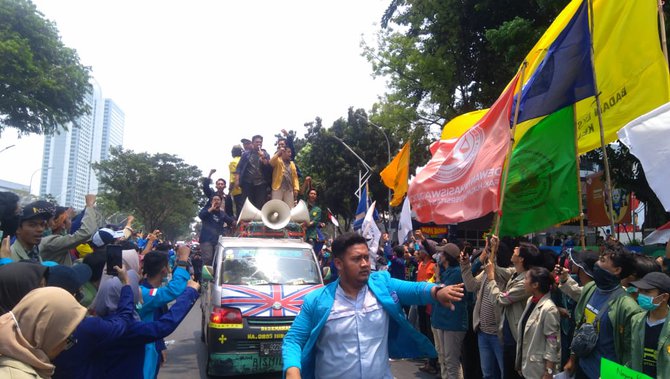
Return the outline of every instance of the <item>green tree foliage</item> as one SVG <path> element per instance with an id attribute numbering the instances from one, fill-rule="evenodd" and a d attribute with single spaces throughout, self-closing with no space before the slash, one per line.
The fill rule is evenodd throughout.
<path id="1" fill-rule="evenodd" d="M 390 92 L 383 102 L 417 111 L 416 119 L 410 121 L 448 119 L 465 112 L 489 106 L 496 100 L 503 88 L 512 77 L 525 55 L 563 7 L 567 4 L 569 0 L 392 0 L 382 19 L 382 29 L 379 33 L 376 48 L 363 43 L 365 57 L 371 62 L 374 75 L 389 78 Z"/>
<path id="2" fill-rule="evenodd" d="M 359 170 L 365 171 L 361 163 L 338 139 L 350 146 L 374 171 L 369 181 L 370 197 L 377 202 L 377 207 L 380 211 L 388 209 L 387 189 L 381 182 L 379 173 L 387 164 L 387 148 L 385 138 L 375 126 L 368 124 L 365 110 L 350 108 L 346 118 L 337 119 L 330 128 L 323 127 L 321 119 L 317 117 L 314 122 L 307 123 L 308 130 L 304 139 L 296 140 L 296 145 L 302 147 L 295 158 L 304 177 L 311 176 L 319 194 L 319 203 L 325 212 L 325 208 L 330 208 L 332 212 L 346 221 L 342 228 L 347 231 L 354 218 L 358 201 L 354 194 L 358 186 Z M 392 156 L 397 153 L 400 145 L 393 135 L 389 135 Z"/>
<path id="3" fill-rule="evenodd" d="M 61 41 L 55 24 L 46 19 L 29 0 L 0 0 L 0 84 L 0 133 L 7 127 L 17 128 L 20 134 L 51 134 L 90 110 L 84 100 L 90 88 L 89 79 L 89 68 L 82 66 L 76 51 L 65 46 Z"/>
<path id="4" fill-rule="evenodd" d="M 110 149 L 111 158 L 93 165 L 101 185 L 101 198 L 110 208 L 133 214 L 146 231 L 160 229 L 169 240 L 190 233 L 190 225 L 198 211 L 198 200 L 202 197 L 199 188 L 199 178 L 203 175 L 198 168 L 187 164 L 179 157 L 168 154 L 155 154 L 139 153 L 114 147 Z"/>

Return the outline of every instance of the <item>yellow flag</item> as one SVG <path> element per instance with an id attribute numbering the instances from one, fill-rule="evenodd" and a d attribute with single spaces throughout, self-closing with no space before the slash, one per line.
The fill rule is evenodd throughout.
<path id="1" fill-rule="evenodd" d="M 380 173 L 383 183 L 388 187 L 394 191 L 390 204 L 392 206 L 396 206 L 400 205 L 408 189 L 409 173 L 410 141 L 408 141 L 384 170 Z"/>
<path id="2" fill-rule="evenodd" d="M 442 140 L 446 140 L 459 137 L 466 131 L 473 127 L 474 124 L 481 119 L 488 109 L 484 109 L 467 113 L 456 117 L 452 119 L 447 123 L 445 125 L 442 132 L 441 137 Z"/>
<path id="3" fill-rule="evenodd" d="M 617 139 L 616 133 L 630 121 L 670 101 L 670 76 L 668 72 L 668 65 L 663 55 L 658 31 L 657 4 L 656 0 L 593 0 L 594 42 L 596 77 L 601 100 L 605 142 L 609 143 Z M 582 154 L 600 147 L 600 136 L 595 97 L 589 97 L 577 103 L 575 109 L 575 117 L 578 127 L 578 152 Z M 564 28 L 583 0 L 573 0 L 566 6 L 525 58 L 528 64 L 525 76 L 527 82 L 542 61 L 549 47 Z M 523 135 L 544 118 L 538 118 L 517 124 L 514 143 L 518 143 Z M 474 125 L 485 112 L 467 120 Z"/>

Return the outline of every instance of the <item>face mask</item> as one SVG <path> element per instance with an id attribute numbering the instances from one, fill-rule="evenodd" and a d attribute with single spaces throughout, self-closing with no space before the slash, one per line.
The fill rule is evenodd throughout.
<path id="1" fill-rule="evenodd" d="M 330 257 L 330 253 L 324 253 L 323 256 L 325 259 L 329 259 Z"/>
<path id="2" fill-rule="evenodd" d="M 602 290 L 610 290 L 614 288 L 620 284 L 620 280 L 617 276 L 602 268 L 598 264 L 594 265 L 593 276 L 594 281 L 597 287 Z"/>
<path id="3" fill-rule="evenodd" d="M 639 294 L 638 297 L 637 301 L 641 308 L 647 311 L 652 311 L 658 308 L 660 304 L 654 304 L 653 301 L 655 299 L 650 296 L 642 294 Z"/>

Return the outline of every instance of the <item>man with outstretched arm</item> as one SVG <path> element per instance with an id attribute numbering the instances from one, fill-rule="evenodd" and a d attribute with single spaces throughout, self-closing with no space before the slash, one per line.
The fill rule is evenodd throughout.
<path id="1" fill-rule="evenodd" d="M 408 282 L 391 278 L 387 271 L 371 273 L 368 248 L 365 238 L 355 233 L 346 233 L 336 238 L 332 245 L 334 262 L 340 274 L 338 280 L 307 295 L 300 312 L 284 339 L 282 350 L 285 378 L 393 378 L 388 358 L 405 358 L 436 357 L 436 351 L 427 338 L 415 330 L 408 322 L 402 310 L 402 305 L 431 303 L 435 306 L 453 307 L 451 302 L 460 301 L 463 296 L 463 285 L 443 286 L 425 282 Z"/>

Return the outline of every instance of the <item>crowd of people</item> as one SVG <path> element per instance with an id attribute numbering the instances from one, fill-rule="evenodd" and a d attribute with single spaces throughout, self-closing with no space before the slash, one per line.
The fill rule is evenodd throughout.
<path id="1" fill-rule="evenodd" d="M 69 207 L 58 207 L 42 200 L 19 206 L 19 197 L 10 192 L 0 192 L 0 230 L 3 236 L 0 251 L 0 367 L 0 378 L 156 378 L 160 367 L 167 359 L 166 346 L 163 339 L 175 330 L 199 297 L 199 283 L 191 279 L 191 248 L 185 245 L 175 246 L 161 239 L 160 231 L 144 234 L 132 230 L 133 216 L 128 217 L 124 224 L 99 226 L 103 223 L 95 206 L 95 195 L 86 195 L 86 208 L 77 215 Z M 121 261 L 111 267 L 110 247 L 121 251 Z M 175 302 L 168 310 L 167 304 Z"/>
<path id="2" fill-rule="evenodd" d="M 670 377 L 670 330 L 666 325 L 670 295 L 670 278 L 667 273 L 670 259 L 670 244 L 666 249 L 666 258 L 655 258 L 631 252 L 612 237 L 600 244 L 598 251 L 574 249 L 574 244 L 564 244 L 561 255 L 521 239 L 490 238 L 483 249 L 475 249 L 467 243 L 457 244 L 428 239 L 418 229 L 404 244 L 393 244 L 385 232 L 379 245 L 377 268 L 392 280 L 450 287 L 464 285 L 464 296 L 446 308 L 435 301 L 418 301 L 400 298 L 402 317 L 426 338 L 422 341 L 433 348 L 420 370 L 442 378 L 551 378 L 564 370 L 568 377 L 596 379 L 600 377 L 601 358 L 607 359 L 653 377 Z M 316 369 L 317 377 L 330 377 L 320 370 L 321 355 L 334 353 L 322 338 L 333 338 L 360 343 L 370 343 L 363 330 L 371 320 L 362 318 L 363 326 L 322 333 L 313 344 L 297 331 L 286 336 L 290 344 L 283 349 L 287 377 L 311 377 Z M 327 296 L 319 291 L 320 301 L 333 296 L 335 303 L 313 305 L 330 316 L 309 313 L 309 318 L 328 320 L 325 325 L 310 325 L 327 331 L 335 312 L 339 312 L 337 291 L 346 290 L 345 281 L 358 283 L 357 290 L 372 291 L 381 304 L 384 296 L 373 289 L 371 273 L 364 281 L 354 275 L 362 270 L 369 272 L 369 262 L 360 261 L 353 274 L 347 271 L 348 249 L 337 251 L 337 241 L 329 240 L 318 254 L 325 280 L 336 291 Z M 359 366 L 348 374 L 358 378 L 357 372 L 378 372 L 380 377 L 386 377 L 388 362 L 380 366 L 375 358 L 351 355 Z M 391 354 L 391 340 L 394 329 L 386 325 L 381 329 L 388 330 L 388 351 L 377 346 L 368 348 L 389 358 L 415 358 L 412 353 Z M 352 294 L 343 303 L 352 302 L 356 309 L 369 309 L 368 300 Z M 309 294 L 305 302 L 314 301 Z M 296 358 L 296 351 L 301 351 L 300 359 Z"/>

